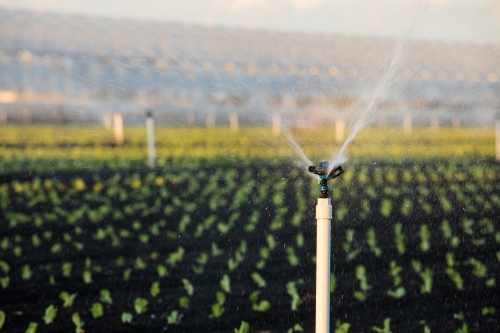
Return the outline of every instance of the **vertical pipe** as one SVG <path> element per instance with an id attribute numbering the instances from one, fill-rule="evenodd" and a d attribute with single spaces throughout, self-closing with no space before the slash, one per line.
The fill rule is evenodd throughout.
<path id="1" fill-rule="evenodd" d="M 154 130 L 154 125 L 153 116 L 151 111 L 147 112 L 146 122 L 147 138 L 148 160 L 150 168 L 154 168 L 155 166 L 155 151 Z"/>
<path id="2" fill-rule="evenodd" d="M 340 143 L 343 142 L 344 138 L 345 124 L 344 120 L 340 119 L 335 122 L 335 138 L 336 142 Z"/>
<path id="3" fill-rule="evenodd" d="M 238 122 L 238 115 L 235 113 L 231 113 L 230 116 L 230 128 L 232 132 L 237 132 L 238 130 L 239 125 Z"/>
<path id="4" fill-rule="evenodd" d="M 411 114 L 408 113 L 404 115 L 403 122 L 403 132 L 406 134 L 410 134 L 412 131 L 412 118 Z"/>
<path id="5" fill-rule="evenodd" d="M 330 277 L 331 229 L 332 207 L 330 198 L 318 198 L 316 209 L 317 231 L 316 275 L 316 310 L 315 333 L 328 333 L 330 328 L 330 292 L 329 283 Z"/>
<path id="6" fill-rule="evenodd" d="M 124 142 L 123 119 L 121 113 L 114 113 L 113 116 L 113 120 L 115 136 L 116 144 L 118 145 L 122 145 L 125 143 Z"/>
<path id="7" fill-rule="evenodd" d="M 279 113 L 275 113 L 274 115 L 273 113 L 272 124 L 272 131 L 275 136 L 280 135 L 281 129 L 281 116 Z"/>
<path id="8" fill-rule="evenodd" d="M 500 161 L 500 115 L 497 115 L 497 117 L 495 120 L 495 128 L 496 146 L 496 160 L 499 161 Z"/>
<path id="9" fill-rule="evenodd" d="M 213 112 L 210 112 L 207 116 L 207 128 L 211 128 L 215 127 L 215 116 Z"/>
<path id="10" fill-rule="evenodd" d="M 435 115 L 431 117 L 430 122 L 430 126 L 431 130 L 439 130 L 439 118 Z"/>

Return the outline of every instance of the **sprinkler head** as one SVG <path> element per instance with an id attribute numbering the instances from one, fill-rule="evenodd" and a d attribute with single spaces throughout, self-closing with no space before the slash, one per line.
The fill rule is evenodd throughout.
<path id="1" fill-rule="evenodd" d="M 329 188 L 327 183 L 329 179 L 333 179 L 341 175 L 344 171 L 341 166 L 336 167 L 328 174 L 328 169 L 329 163 L 326 161 L 320 161 L 317 167 L 315 166 L 310 166 L 308 171 L 321 177 L 318 182 L 320 191 L 320 198 L 329 198 Z"/>

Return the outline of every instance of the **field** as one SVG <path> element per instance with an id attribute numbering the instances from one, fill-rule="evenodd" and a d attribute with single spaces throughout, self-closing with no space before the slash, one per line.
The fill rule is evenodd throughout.
<path id="1" fill-rule="evenodd" d="M 292 332 L 313 331 L 315 304 L 315 233 L 314 208 L 318 187 L 306 173 L 294 166 L 294 153 L 283 137 L 273 137 L 268 129 L 245 129 L 234 135 L 225 129 L 158 128 L 156 132 L 159 167 L 152 169 L 145 168 L 145 133 L 139 127 L 126 130 L 127 145 L 115 148 L 110 132 L 94 128 L 8 127 L 2 128 L 0 151 L 0 284 L 0 324 L 6 332 L 116 331 L 227 332 L 248 323 L 251 331 Z M 349 150 L 352 157 L 345 166 L 347 173 L 331 182 L 333 204 L 331 298 L 332 332 L 492 332 L 500 330 L 499 270 L 500 266 L 500 165 L 493 161 L 493 131 L 466 129 L 431 131 L 420 130 L 406 136 L 396 130 L 370 130 L 363 132 Z M 327 158 L 336 144 L 323 133 L 334 133 L 328 129 L 293 131 L 309 156 Z"/>

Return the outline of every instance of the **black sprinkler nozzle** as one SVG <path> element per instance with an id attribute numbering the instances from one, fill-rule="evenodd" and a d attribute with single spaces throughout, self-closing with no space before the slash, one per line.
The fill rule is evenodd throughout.
<path id="1" fill-rule="evenodd" d="M 328 180 L 336 178 L 341 175 L 344 171 L 341 165 L 335 168 L 328 173 L 328 167 L 329 163 L 326 161 L 320 161 L 318 167 L 314 166 L 309 166 L 309 172 L 313 173 L 321 177 L 318 182 L 320 191 L 320 198 L 329 198 L 329 188 L 327 184 Z"/>

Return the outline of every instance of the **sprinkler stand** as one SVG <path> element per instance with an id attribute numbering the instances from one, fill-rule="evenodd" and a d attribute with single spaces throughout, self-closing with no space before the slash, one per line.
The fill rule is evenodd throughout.
<path id="1" fill-rule="evenodd" d="M 316 317 L 315 322 L 316 326 L 315 333 L 328 333 L 330 326 L 330 290 L 329 286 L 330 282 L 330 264 L 331 242 L 331 231 L 332 207 L 330 198 L 318 198 L 316 209 L 317 231 L 316 273 Z"/>

